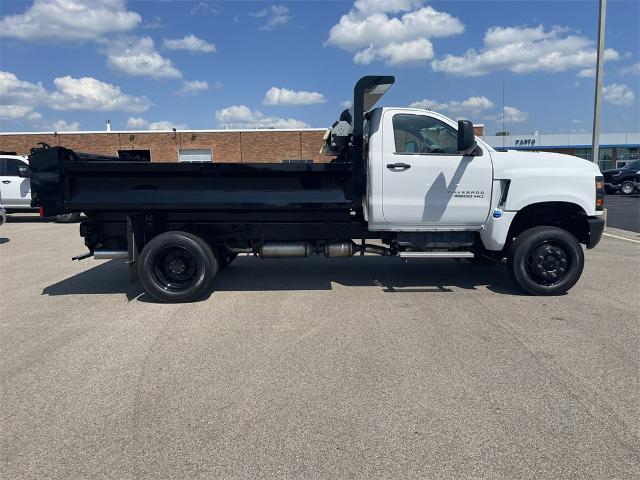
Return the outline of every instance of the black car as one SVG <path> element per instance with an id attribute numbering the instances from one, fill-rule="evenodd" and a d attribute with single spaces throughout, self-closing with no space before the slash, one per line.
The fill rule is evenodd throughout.
<path id="1" fill-rule="evenodd" d="M 605 187 L 607 193 L 613 193 L 618 190 L 625 195 L 632 195 L 636 190 L 635 178 L 640 169 L 640 160 L 637 160 L 627 163 L 623 168 L 606 170 L 602 172 L 604 177 Z"/>

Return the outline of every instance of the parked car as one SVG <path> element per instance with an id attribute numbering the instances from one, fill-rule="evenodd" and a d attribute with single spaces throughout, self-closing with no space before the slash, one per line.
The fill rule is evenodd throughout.
<path id="1" fill-rule="evenodd" d="M 614 193 L 617 191 L 624 195 L 630 195 L 639 190 L 638 189 L 637 184 L 634 184 L 635 177 L 640 169 L 640 160 L 636 160 L 628 163 L 621 168 L 605 170 L 602 172 L 605 180 L 605 188 L 607 193 Z"/>
<path id="2" fill-rule="evenodd" d="M 28 171 L 28 157 L 24 156 L 6 155 L 0 157 L 0 198 L 2 198 L 5 214 L 29 212 L 33 212 L 37 213 L 39 209 L 31 207 L 31 187 L 29 178 L 21 178 L 20 173 L 21 170 Z M 81 216 L 78 212 L 71 213 L 55 215 L 53 218 L 58 222 L 65 223 L 77 222 Z"/>
<path id="3" fill-rule="evenodd" d="M 6 211 L 3 206 L 2 201 L 2 197 L 0 192 L 0 225 L 3 225 L 6 221 Z"/>

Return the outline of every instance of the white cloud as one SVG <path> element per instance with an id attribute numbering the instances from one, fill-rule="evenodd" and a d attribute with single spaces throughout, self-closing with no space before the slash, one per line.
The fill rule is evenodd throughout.
<path id="1" fill-rule="evenodd" d="M 204 40 L 199 38 L 192 34 L 191 34 L 179 39 L 164 39 L 164 47 L 170 50 L 184 50 L 192 52 L 207 53 L 211 53 L 216 51 L 216 47 L 213 43 L 209 43 Z"/>
<path id="2" fill-rule="evenodd" d="M 137 13 L 127 10 L 125 0 L 35 0 L 31 6 L 22 14 L 4 16 L 0 21 L 0 36 L 16 38 L 22 40 L 84 41 L 97 39 L 108 33 L 129 31 L 139 25 L 142 17 Z"/>
<path id="3" fill-rule="evenodd" d="M 248 107 L 244 105 L 235 105 L 216 111 L 215 114 L 220 126 L 227 126 L 231 128 L 279 128 L 284 129 L 289 128 L 293 129 L 300 128 L 309 128 L 308 124 L 302 121 L 290 118 L 281 118 L 268 116 L 257 110 L 252 110 Z"/>
<path id="4" fill-rule="evenodd" d="M 50 94 L 47 104 L 52 108 L 62 110 L 122 111 L 135 112 L 141 112 L 148 109 L 151 103 L 145 96 L 137 97 L 124 94 L 119 87 L 103 82 L 91 77 L 85 77 L 77 79 L 68 76 L 53 79 L 57 90 Z"/>
<path id="5" fill-rule="evenodd" d="M 354 62 L 361 64 L 368 64 L 374 61 L 383 61 L 388 65 L 411 64 L 420 64 L 434 57 L 433 48 L 430 38 L 451 36 L 464 31 L 464 25 L 456 18 L 444 12 L 440 12 L 429 6 L 423 7 L 423 0 L 357 0 L 349 13 L 341 17 L 339 23 L 331 28 L 326 44 L 334 46 L 354 53 Z M 392 14 L 407 12 L 398 17 Z"/>
<path id="6" fill-rule="evenodd" d="M 258 18 L 265 18 L 266 20 L 265 24 L 260 27 L 260 30 L 266 31 L 270 31 L 281 25 L 287 24 L 291 17 L 289 8 L 283 5 L 272 5 L 257 12 L 250 13 L 251 16 Z"/>
<path id="7" fill-rule="evenodd" d="M 321 93 L 316 92 L 302 91 L 304 90 L 297 91 L 284 88 L 272 87 L 266 93 L 263 100 L 263 105 L 308 105 L 324 103 L 327 102 Z"/>
<path id="8" fill-rule="evenodd" d="M 158 130 L 170 130 L 174 128 L 177 130 L 184 130 L 188 128 L 186 124 L 179 123 L 163 120 L 164 121 L 159 121 L 148 124 L 148 129 L 157 131 Z"/>
<path id="9" fill-rule="evenodd" d="M 153 40 L 149 36 L 140 38 L 121 38 L 104 44 L 104 49 L 107 55 L 107 64 L 113 69 L 128 75 L 137 76 L 148 76 L 155 79 L 172 78 L 181 78 L 182 74 L 173 64 L 170 60 L 161 56 L 157 51 Z"/>
<path id="10" fill-rule="evenodd" d="M 627 66 L 620 69 L 620 73 L 624 75 L 640 75 L 640 61 L 635 63 Z"/>
<path id="11" fill-rule="evenodd" d="M 494 106 L 493 102 L 484 96 L 473 96 L 461 101 L 454 101 L 440 102 L 433 100 L 425 99 L 411 103 L 409 107 L 416 108 L 421 108 L 444 112 L 455 116 L 466 115 L 477 115 L 486 110 L 493 108 Z"/>
<path id="12" fill-rule="evenodd" d="M 2 105 L 0 108 L 0 120 L 20 120 L 24 119 L 31 120 L 38 120 L 42 118 L 42 115 L 38 112 L 34 111 L 34 108 L 30 106 L 18 105 Z"/>
<path id="13" fill-rule="evenodd" d="M 216 4 L 212 4 L 203 2 L 200 2 L 189 11 L 187 15 L 191 17 L 201 12 L 205 13 L 209 13 L 217 15 L 222 13 L 222 7 Z"/>
<path id="14" fill-rule="evenodd" d="M 40 82 L 36 84 L 18 79 L 14 74 L 0 71 L 0 105 L 17 105 L 34 107 L 40 105 L 59 110 L 121 111 L 134 112 L 143 112 L 152 105 L 147 96 L 133 96 L 125 94 L 119 87 L 90 77 L 85 77 L 77 79 L 69 76 L 59 77 L 54 79 L 55 90 L 48 92 Z"/>
<path id="15" fill-rule="evenodd" d="M 188 96 L 193 96 L 197 95 L 201 91 L 209 90 L 209 86 L 207 82 L 203 81 L 194 80 L 192 81 L 183 81 L 182 88 L 175 93 L 178 95 L 187 97 Z"/>
<path id="16" fill-rule="evenodd" d="M 513 123 L 522 123 L 528 121 L 528 113 L 511 106 L 504 106 L 504 120 L 506 124 Z M 489 119 L 496 120 L 497 123 L 502 123 L 503 119 L 502 113 L 501 111 L 498 115 L 494 116 L 486 117 Z"/>
<path id="17" fill-rule="evenodd" d="M 76 121 L 77 122 L 73 122 L 67 123 L 65 120 L 61 119 L 51 123 L 50 126 L 51 129 L 56 132 L 69 131 L 80 131 L 80 123 Z"/>
<path id="18" fill-rule="evenodd" d="M 126 123 L 127 128 L 140 130 L 145 129 L 156 131 L 161 130 L 171 130 L 174 128 L 177 130 L 184 130 L 188 128 L 186 124 L 180 123 L 164 120 L 150 123 L 145 119 L 141 117 L 129 117 Z"/>
<path id="19" fill-rule="evenodd" d="M 340 105 L 342 108 L 347 109 L 351 108 L 353 104 L 351 100 L 348 100 L 341 102 Z"/>
<path id="20" fill-rule="evenodd" d="M 148 125 L 148 121 L 141 117 L 129 117 L 126 123 L 126 127 L 133 129 L 143 129 L 147 127 Z"/>
<path id="21" fill-rule="evenodd" d="M 519 74 L 535 72 L 560 72 L 576 68 L 589 69 L 595 65 L 596 55 L 593 41 L 583 36 L 568 34 L 568 28 L 553 27 L 547 32 L 542 24 L 536 27 L 492 27 L 485 33 L 483 50 L 470 49 L 462 56 L 447 55 L 431 62 L 432 70 L 460 76 L 477 76 L 500 70 L 507 70 Z M 605 49 L 605 60 L 616 60 L 620 58 L 619 53 L 612 49 Z"/>
<path id="22" fill-rule="evenodd" d="M 618 84 L 614 83 L 614 84 L 603 86 L 602 91 L 604 101 L 617 106 L 628 106 L 633 104 L 635 100 L 635 93 L 625 84 Z"/>
<path id="23" fill-rule="evenodd" d="M 18 79 L 16 75 L 10 72 L 0 71 L 0 104 L 7 105 L 27 105 L 34 106 L 42 103 L 42 99 L 46 97 L 47 92 L 40 82 L 36 84 Z"/>
<path id="24" fill-rule="evenodd" d="M 577 77 L 584 78 L 594 78 L 596 75 L 596 70 L 595 66 L 594 68 L 581 69 L 577 75 Z"/>

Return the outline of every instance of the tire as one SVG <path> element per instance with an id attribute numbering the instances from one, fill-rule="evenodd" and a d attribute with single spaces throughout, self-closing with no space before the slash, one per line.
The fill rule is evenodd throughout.
<path id="1" fill-rule="evenodd" d="M 138 260 L 138 275 L 145 290 L 154 298 L 162 302 L 175 303 L 194 301 L 200 298 L 209 291 L 212 281 L 218 271 L 218 262 L 208 244 L 198 236 L 185 232 L 174 231 L 161 234 L 155 237 L 144 247 Z"/>
<path id="2" fill-rule="evenodd" d="M 622 195 L 632 195 L 635 191 L 635 187 L 632 181 L 624 181 L 620 186 L 620 191 Z"/>
<path id="3" fill-rule="evenodd" d="M 526 292 L 533 295 L 559 295 L 565 293 L 575 285 L 581 276 L 584 265 L 584 255 L 581 245 L 573 235 L 565 230 L 549 226 L 542 226 L 529 229 L 520 234 L 511 246 L 507 259 L 507 267 L 511 277 Z"/>
<path id="4" fill-rule="evenodd" d="M 77 213 L 70 213 L 57 215 L 53 217 L 56 223 L 73 223 L 77 222 L 80 218 L 81 214 L 76 212 Z"/>
<path id="5" fill-rule="evenodd" d="M 237 258 L 238 254 L 236 253 L 231 253 L 224 249 L 219 249 L 217 253 L 217 257 L 220 271 L 221 270 L 225 269 Z"/>

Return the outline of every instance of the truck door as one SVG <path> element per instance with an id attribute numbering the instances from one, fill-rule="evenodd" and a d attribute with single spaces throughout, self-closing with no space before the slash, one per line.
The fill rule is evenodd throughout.
<path id="1" fill-rule="evenodd" d="M 0 159 L 0 183 L 2 202 L 5 207 L 18 208 L 29 208 L 31 199 L 30 194 L 30 184 L 29 179 L 19 177 L 19 166 L 29 166 L 26 162 L 18 159 L 5 157 Z"/>
<path id="2" fill-rule="evenodd" d="M 457 129 L 429 112 L 415 114 L 400 110 L 385 110 L 383 118 L 383 160 L 382 164 L 383 192 L 383 215 L 386 222 L 395 226 L 420 226 L 445 229 L 455 227 L 462 229 L 477 229 L 485 222 L 489 214 L 492 183 L 492 162 L 487 150 L 480 156 L 467 156 L 457 153 Z"/>

